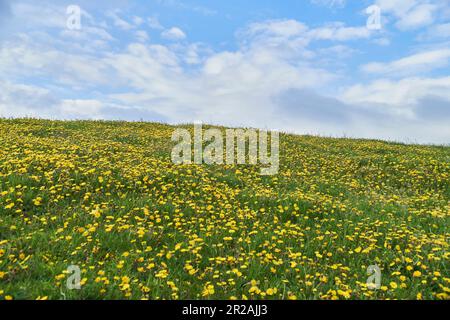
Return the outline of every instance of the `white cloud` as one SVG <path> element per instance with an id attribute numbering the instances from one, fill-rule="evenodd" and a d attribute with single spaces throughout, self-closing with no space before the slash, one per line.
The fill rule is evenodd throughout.
<path id="1" fill-rule="evenodd" d="M 415 29 L 433 24 L 436 21 L 437 17 L 436 17 L 440 10 L 448 7 L 449 3 L 445 1 L 415 0 L 377 0 L 376 3 L 381 9 L 383 15 L 391 15 L 396 20 L 395 25 L 399 30 L 410 30 Z"/>
<path id="2" fill-rule="evenodd" d="M 239 32 L 239 36 L 245 40 L 253 43 L 258 42 L 265 42 L 269 45 L 281 45 L 292 48 L 304 48 L 313 41 L 335 41 L 339 42 L 360 39 L 366 39 L 371 37 L 372 32 L 365 27 L 349 27 L 340 22 L 330 23 L 322 27 L 310 28 L 306 25 L 296 20 L 272 20 L 268 21 L 253 23 L 247 28 Z"/>
<path id="3" fill-rule="evenodd" d="M 419 5 L 415 7 L 411 10 L 407 12 L 397 24 L 400 29 L 411 29 L 432 24 L 434 21 L 434 16 L 436 9 L 437 11 L 437 6 L 429 4 L 422 4 L 424 5 Z"/>
<path id="4" fill-rule="evenodd" d="M 138 26 L 142 25 L 145 21 L 142 17 L 136 16 L 133 17 L 133 22 L 134 26 Z"/>
<path id="5" fill-rule="evenodd" d="M 81 8 L 81 30 L 69 30 L 67 27 L 67 17 L 66 6 L 44 2 L 38 4 L 30 2 L 11 1 L 12 25 L 20 23 L 22 32 L 15 32 L 14 34 L 2 35 L 7 39 L 17 40 L 21 38 L 25 38 L 29 41 L 36 43 L 41 43 L 64 46 L 71 49 L 77 47 L 83 51 L 88 51 L 104 49 L 108 42 L 115 41 L 115 38 L 106 30 L 107 26 L 104 22 L 100 22 L 87 12 Z M 60 37 L 56 37 L 50 36 L 56 31 Z"/>
<path id="6" fill-rule="evenodd" d="M 132 23 L 128 22 L 120 17 L 118 12 L 120 12 L 116 10 L 106 13 L 108 14 L 106 15 L 112 19 L 115 26 L 123 30 L 130 30 L 134 28 L 134 26 Z"/>
<path id="7" fill-rule="evenodd" d="M 434 96 L 425 96 L 421 98 L 414 104 L 409 105 L 402 113 L 398 110 L 393 110 L 391 106 L 377 103 L 366 102 L 362 104 L 355 104 L 319 95 L 309 91 L 299 90 L 288 92 L 281 96 L 278 102 L 280 109 L 285 118 L 283 128 L 293 132 L 297 132 L 326 135 L 326 136 L 372 138 L 399 141 L 413 143 L 449 143 L 450 129 L 448 125 L 450 118 L 450 100 Z"/>
<path id="8" fill-rule="evenodd" d="M 410 113 L 412 105 L 416 105 L 422 98 L 429 96 L 436 96 L 450 101 L 450 77 L 430 78 L 426 78 L 411 77 L 395 81 L 387 79 L 383 79 L 377 80 L 367 85 L 360 84 L 352 86 L 346 90 L 342 97 L 344 101 L 347 101 L 354 104 L 377 104 L 386 106 L 397 112 L 405 113 Z"/>
<path id="9" fill-rule="evenodd" d="M 80 30 L 74 30 L 64 29 L 59 33 L 64 37 L 69 37 L 73 39 L 86 41 L 94 41 L 98 39 L 106 41 L 112 41 L 116 39 L 103 28 L 96 27 L 90 26 L 85 26 Z"/>
<path id="10" fill-rule="evenodd" d="M 100 100 L 92 99 L 60 99 L 55 97 L 53 90 L 47 89 L 34 85 L 27 85 L 14 83 L 7 81 L 1 83 L 0 98 L 0 117 L 30 117 L 52 119 L 100 119 L 123 120 L 140 120 L 138 119 L 168 121 L 165 118 L 156 112 L 150 112 L 144 108 L 136 106 L 126 106 L 114 103 L 104 99 Z"/>
<path id="11" fill-rule="evenodd" d="M 100 101 L 89 99 L 84 100 L 78 99 L 69 99 L 65 100 L 62 100 L 59 107 L 59 112 L 66 115 L 70 115 L 71 118 L 100 118 L 102 108 L 104 104 Z"/>
<path id="12" fill-rule="evenodd" d="M 351 40 L 358 39 L 362 39 L 369 38 L 372 34 L 370 30 L 364 26 L 365 27 L 347 27 L 340 23 L 324 27 L 313 29 L 309 32 L 311 38 L 318 40 L 346 41 Z"/>
<path id="13" fill-rule="evenodd" d="M 361 69 L 366 73 L 377 74 L 389 74 L 397 76 L 403 76 L 407 74 L 418 74 L 421 72 L 428 71 L 448 65 L 450 58 L 450 49 L 438 49 L 419 53 L 388 63 L 382 63 L 374 62 L 363 65 Z"/>
<path id="14" fill-rule="evenodd" d="M 271 20 L 262 22 L 252 23 L 241 32 L 241 35 L 248 37 L 257 35 L 267 37 L 281 37 L 286 38 L 304 35 L 308 29 L 306 25 L 296 20 L 291 19 L 289 20 Z"/>
<path id="15" fill-rule="evenodd" d="M 148 17 L 147 19 L 147 23 L 148 25 L 151 29 L 155 29 L 159 30 L 164 29 L 164 28 L 159 21 L 160 20 L 156 17 Z"/>
<path id="16" fill-rule="evenodd" d="M 177 27 L 173 27 L 171 28 L 166 30 L 161 33 L 161 37 L 165 39 L 172 40 L 181 40 L 186 38 L 186 34 L 179 28 Z"/>
<path id="17" fill-rule="evenodd" d="M 18 117 L 46 115 L 49 108 L 57 102 L 53 98 L 49 90 L 41 87 L 29 85 L 12 83 L 8 81 L 3 81 L 1 85 L 0 96 L 0 116 L 14 116 Z"/>
<path id="18" fill-rule="evenodd" d="M 430 78 L 422 78 L 412 77 L 394 81 L 387 79 L 380 79 L 366 85 L 360 84 L 351 87 L 344 91 L 341 100 L 354 105 L 361 106 L 360 110 L 375 110 L 385 114 L 377 120 L 376 116 L 361 122 L 367 128 L 362 131 L 371 136 L 377 136 L 384 139 L 395 139 L 400 141 L 430 143 L 450 143 L 450 94 L 450 77 Z"/>
<path id="19" fill-rule="evenodd" d="M 442 23 L 444 24 L 439 24 L 429 27 L 427 31 L 419 35 L 418 38 L 420 40 L 425 40 L 446 39 L 450 39 L 450 23 Z"/>
<path id="20" fill-rule="evenodd" d="M 22 42 L 10 42 L 3 44 L 0 48 L 0 73 L 3 77 L 13 74 L 17 77 L 31 77 L 35 76 L 42 77 L 47 77 L 49 81 L 72 86 L 74 90 L 80 87 L 93 86 L 109 83 L 111 79 L 107 73 L 107 66 L 99 59 L 95 56 L 86 54 L 80 54 L 70 53 L 33 43 L 33 39 L 25 37 Z"/>
<path id="21" fill-rule="evenodd" d="M 145 42 L 149 41 L 150 38 L 147 32 L 143 30 L 139 30 L 135 32 L 136 38 L 139 42 Z"/>
<path id="22" fill-rule="evenodd" d="M 26 21 L 28 26 L 41 27 L 62 28 L 60 29 L 66 28 L 66 21 L 67 17 L 66 13 L 66 9 L 64 6 L 60 6 L 45 4 L 38 6 L 35 4 L 20 2 L 12 2 L 12 12 L 14 17 L 22 21 Z"/>

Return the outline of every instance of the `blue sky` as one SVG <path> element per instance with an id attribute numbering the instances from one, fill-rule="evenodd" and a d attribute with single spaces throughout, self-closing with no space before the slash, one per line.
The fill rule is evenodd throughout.
<path id="1" fill-rule="evenodd" d="M 197 0 L 101 1 L 56 1 L 0 0 L 0 116 L 9 117 L 29 116 L 56 119 L 113 119 L 159 121 L 178 123 L 198 121 L 222 125 L 259 127 L 299 133 L 384 139 L 424 143 L 450 143 L 450 1 L 426 0 L 323 0 L 285 1 L 253 0 L 201 1 Z M 73 16 L 66 9 L 73 4 L 81 9 L 80 28 L 68 28 L 67 23 Z M 379 10 L 380 26 L 368 23 L 378 16 L 365 12 L 368 6 Z"/>

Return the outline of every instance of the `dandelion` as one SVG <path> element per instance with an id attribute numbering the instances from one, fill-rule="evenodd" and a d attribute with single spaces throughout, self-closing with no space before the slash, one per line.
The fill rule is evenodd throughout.
<path id="1" fill-rule="evenodd" d="M 168 272 L 167 270 L 163 269 L 164 270 L 160 270 L 155 276 L 156 278 L 160 278 L 163 279 L 167 278 L 169 273 Z"/>
<path id="2" fill-rule="evenodd" d="M 212 295 L 216 292 L 215 291 L 214 285 L 210 284 L 207 284 L 203 290 L 202 295 L 204 297 Z"/>
<path id="3" fill-rule="evenodd" d="M 266 290 L 266 294 L 269 296 L 271 296 L 277 293 L 277 289 L 275 288 L 269 288 Z"/>
<path id="4" fill-rule="evenodd" d="M 12 209 L 15 205 L 15 203 L 11 203 L 7 205 L 4 207 L 6 210 Z"/>

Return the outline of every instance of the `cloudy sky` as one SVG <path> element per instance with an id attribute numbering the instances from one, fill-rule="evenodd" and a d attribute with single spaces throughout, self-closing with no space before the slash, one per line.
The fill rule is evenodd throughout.
<path id="1" fill-rule="evenodd" d="M 423 143 L 450 143 L 450 0 L 444 0 L 207 0 L 90 1 L 86 0 L 52 1 L 0 0 L 0 116 L 7 117 L 29 116 L 56 119 L 111 119 L 161 121 L 171 123 L 201 122 L 237 126 L 248 126 L 320 135 L 374 138 Z M 71 4 L 81 8 L 80 29 L 73 18 Z M 377 9 L 380 13 L 381 25 L 377 26 Z"/>

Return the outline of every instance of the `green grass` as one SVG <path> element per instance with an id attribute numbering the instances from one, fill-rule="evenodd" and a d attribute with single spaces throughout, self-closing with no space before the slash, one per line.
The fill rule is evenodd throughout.
<path id="1" fill-rule="evenodd" d="M 449 299 L 450 146 L 410 145 L 371 140 L 338 139 L 282 134 L 280 140 L 280 169 L 277 176 L 259 176 L 259 166 L 173 165 L 169 155 L 174 144 L 169 140 L 175 127 L 154 123 L 73 121 L 69 122 L 26 119 L 0 120 L 0 298 L 29 299 L 44 297 L 51 299 L 223 299 L 235 298 L 264 299 Z M 67 290 L 65 270 L 72 264 L 82 268 L 82 290 Z M 381 268 L 383 286 L 378 290 L 367 290 L 367 267 L 376 264 Z"/>

